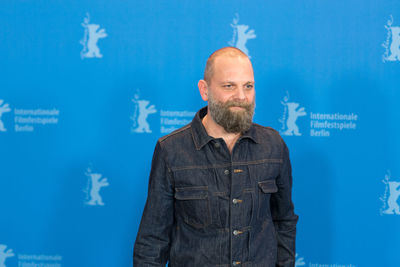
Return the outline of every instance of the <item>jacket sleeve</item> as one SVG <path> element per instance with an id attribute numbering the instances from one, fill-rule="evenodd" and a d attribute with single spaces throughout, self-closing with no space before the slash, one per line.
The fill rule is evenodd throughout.
<path id="1" fill-rule="evenodd" d="M 276 266 L 283 267 L 295 267 L 295 250 L 296 228 L 296 224 L 298 220 L 298 216 L 294 212 L 294 206 L 292 202 L 292 181 L 291 166 L 288 148 L 282 139 L 283 146 L 282 157 L 283 161 L 281 166 L 280 173 L 277 179 L 278 192 L 271 195 L 271 212 L 277 238 L 278 251 Z"/>
<path id="2" fill-rule="evenodd" d="M 165 266 L 169 259 L 170 241 L 171 232 L 174 221 L 174 212 L 173 187 L 171 183 L 171 172 L 166 163 L 166 156 L 164 151 L 161 146 L 160 142 L 157 142 L 152 161 L 148 190 L 148 195 L 135 243 L 133 257 L 133 266 L 138 267 L 142 267 Z"/>

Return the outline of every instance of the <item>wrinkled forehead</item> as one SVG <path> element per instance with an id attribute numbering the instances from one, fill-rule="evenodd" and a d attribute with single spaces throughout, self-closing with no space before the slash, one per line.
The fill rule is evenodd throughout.
<path id="1" fill-rule="evenodd" d="M 214 64 L 213 64 L 215 68 L 214 69 L 219 65 L 231 64 L 247 66 L 252 68 L 252 64 L 250 60 L 247 56 L 244 56 L 236 54 L 224 54 L 219 56 L 214 59 Z"/>
<path id="2" fill-rule="evenodd" d="M 222 56 L 215 59 L 213 66 L 213 78 L 231 78 L 242 79 L 247 81 L 250 80 L 254 80 L 254 75 L 252 65 L 250 61 L 247 57 L 239 56 Z"/>
<path id="3" fill-rule="evenodd" d="M 215 64 L 218 60 L 218 63 L 217 69 L 225 68 L 227 64 L 222 64 L 227 62 L 224 61 L 237 61 L 235 62 L 229 62 L 233 65 L 242 64 L 246 65 L 252 69 L 251 63 L 249 58 L 244 52 L 239 49 L 235 47 L 225 47 L 220 49 L 219 49 L 212 53 L 209 57 L 207 61 L 206 66 L 204 73 L 204 79 L 207 83 L 211 83 L 211 79 L 214 74 L 215 68 Z M 221 67 L 220 65 L 225 65 Z"/>

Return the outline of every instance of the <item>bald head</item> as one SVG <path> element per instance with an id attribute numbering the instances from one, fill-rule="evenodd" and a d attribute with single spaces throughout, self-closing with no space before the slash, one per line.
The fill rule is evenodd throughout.
<path id="1" fill-rule="evenodd" d="M 242 57 L 248 59 L 250 62 L 250 60 L 246 54 L 239 49 L 234 47 L 225 47 L 215 51 L 215 52 L 210 55 L 207 61 L 206 66 L 204 73 L 204 80 L 208 83 L 206 84 L 211 84 L 211 79 L 213 75 L 214 71 L 215 63 L 216 59 L 220 57 Z"/>

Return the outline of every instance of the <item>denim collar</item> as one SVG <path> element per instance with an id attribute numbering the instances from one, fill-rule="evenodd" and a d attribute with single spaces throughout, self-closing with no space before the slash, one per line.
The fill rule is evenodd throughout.
<path id="1" fill-rule="evenodd" d="M 191 124 L 192 134 L 193 139 L 197 150 L 199 150 L 205 145 L 212 140 L 216 139 L 208 135 L 204 126 L 202 122 L 202 120 L 207 113 L 207 106 L 202 108 L 198 111 L 193 119 Z M 245 131 L 239 139 L 239 140 L 244 139 L 249 139 L 256 143 L 260 143 L 260 137 L 256 130 L 255 125 L 253 122 L 249 130 Z"/>

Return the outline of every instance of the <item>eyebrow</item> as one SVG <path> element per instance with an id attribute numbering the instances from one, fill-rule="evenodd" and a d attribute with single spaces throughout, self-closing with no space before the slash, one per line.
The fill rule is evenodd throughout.
<path id="1" fill-rule="evenodd" d="M 227 80 L 229 81 L 224 81 L 219 84 L 223 84 L 230 83 L 232 84 L 236 84 L 236 82 L 231 81 Z M 243 84 L 249 84 L 249 83 L 253 84 L 256 82 L 254 81 L 248 81 Z"/>

